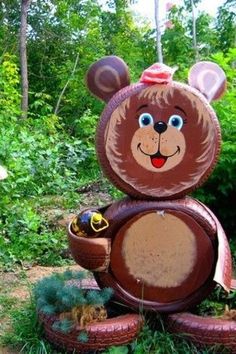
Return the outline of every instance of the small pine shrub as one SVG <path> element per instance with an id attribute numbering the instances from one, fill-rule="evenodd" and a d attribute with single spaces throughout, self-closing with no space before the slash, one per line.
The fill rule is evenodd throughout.
<path id="1" fill-rule="evenodd" d="M 79 282 L 88 275 L 84 272 L 72 272 L 67 270 L 67 271 L 61 274 L 56 273 L 48 277 L 44 278 L 37 283 L 34 289 L 34 294 L 36 301 L 37 309 L 45 313 L 51 312 L 55 314 L 70 310 L 76 305 L 84 304 L 85 300 L 84 295 L 84 291 L 77 284 L 73 284 L 73 280 Z"/>
<path id="2" fill-rule="evenodd" d="M 102 306 L 107 302 L 108 302 L 113 294 L 113 290 L 109 288 L 97 291 L 98 290 L 87 290 L 80 287 L 80 282 L 87 277 L 87 272 L 75 272 L 68 270 L 63 273 L 56 273 L 39 281 L 35 286 L 33 291 L 37 310 L 47 315 L 57 315 L 65 313 L 70 313 L 74 308 L 86 305 L 98 306 Z M 72 319 L 72 315 L 71 318 L 64 318 L 55 321 L 52 327 L 55 331 L 59 331 L 63 333 L 69 333 L 73 328 L 75 324 Z M 81 342 L 85 342 L 86 336 L 81 332 L 79 336 Z"/>
<path id="3" fill-rule="evenodd" d="M 52 328 L 54 331 L 58 331 L 63 333 L 66 334 L 70 332 L 73 328 L 74 327 L 74 323 L 71 321 L 67 319 L 62 319 L 64 320 L 56 321 L 54 322 L 52 326 Z"/>
<path id="4" fill-rule="evenodd" d="M 81 331 L 77 338 L 78 341 L 82 343 L 87 343 L 89 339 L 88 333 L 85 331 Z"/>

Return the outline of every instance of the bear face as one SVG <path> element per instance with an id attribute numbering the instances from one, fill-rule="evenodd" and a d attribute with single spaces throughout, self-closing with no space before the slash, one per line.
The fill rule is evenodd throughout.
<path id="1" fill-rule="evenodd" d="M 204 182 L 214 168 L 220 149 L 220 129 L 216 115 L 205 97 L 197 90 L 190 86 L 169 80 L 165 82 L 143 82 L 121 88 L 109 101 L 101 117 L 97 132 L 97 152 L 103 170 L 108 177 L 119 189 L 136 198 L 143 198 L 166 199 L 179 197 L 194 189 Z M 215 87 L 218 97 L 220 92 L 219 87 L 225 88 L 220 79 L 220 85 L 215 85 L 218 81 L 213 79 L 209 92 Z M 204 86 L 204 82 L 210 83 L 201 73 L 200 82 L 196 81 L 198 85 Z"/>

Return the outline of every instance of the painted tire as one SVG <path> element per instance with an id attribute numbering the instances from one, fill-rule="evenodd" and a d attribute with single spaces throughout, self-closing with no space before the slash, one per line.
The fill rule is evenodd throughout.
<path id="1" fill-rule="evenodd" d="M 99 238 L 89 238 L 76 236 L 71 230 L 71 222 L 68 227 L 68 238 L 70 250 L 73 257 L 77 264 L 86 269 L 92 271 L 105 271 L 108 267 L 110 259 L 110 240 L 107 238 L 97 237 Z"/>
<path id="2" fill-rule="evenodd" d="M 231 282 L 231 290 L 236 290 L 236 279 L 232 279 Z"/>
<path id="3" fill-rule="evenodd" d="M 190 198 L 172 201 L 139 201 L 126 198 L 109 206 L 104 215 L 109 222 L 110 227 L 104 232 L 103 236 L 111 241 L 110 265 L 106 271 L 93 273 L 100 287 L 112 287 L 118 300 L 137 310 L 140 306 L 148 310 L 154 310 L 165 313 L 171 313 L 185 311 L 201 301 L 211 292 L 215 285 L 213 279 L 217 255 L 216 242 L 216 225 L 210 214 L 198 203 Z M 189 228 L 186 234 L 186 238 L 175 244 L 175 231 L 178 230 L 178 225 L 186 231 L 185 226 Z M 166 267 L 173 267 L 161 284 L 156 276 L 157 272 L 164 274 Z M 187 264 L 180 268 L 181 273 L 176 276 L 178 265 L 185 256 Z M 170 232 L 166 234 L 166 228 L 169 222 L 174 224 L 174 236 Z M 191 236 L 193 240 L 193 245 L 183 251 L 181 247 L 189 242 Z M 171 238 L 173 242 L 173 249 L 181 250 L 172 256 L 172 251 L 169 244 Z M 134 229 L 141 220 L 143 230 L 139 236 L 139 229 Z M 159 238 L 164 247 L 159 249 L 155 242 Z M 195 252 L 193 262 L 188 252 Z M 149 216 L 153 221 L 153 227 L 147 227 L 150 223 Z M 173 282 L 164 284 L 173 276 Z M 166 252 L 167 260 L 161 256 Z M 142 275 L 143 268 L 146 275 Z M 163 232 L 159 232 L 161 226 Z"/>
<path id="4" fill-rule="evenodd" d="M 103 350 L 110 346 L 118 346 L 132 342 L 138 335 L 143 325 L 143 320 L 141 315 L 134 313 L 125 313 L 123 308 L 120 309 L 118 305 L 111 302 L 109 304 L 109 312 L 111 317 L 101 322 L 93 323 L 88 325 L 82 329 L 77 325 L 70 333 L 65 334 L 52 328 L 54 322 L 59 320 L 59 316 L 53 315 L 46 315 L 39 312 L 39 320 L 43 326 L 45 338 L 56 347 L 60 349 L 66 350 L 66 352 L 81 353 L 85 353 L 91 351 Z M 99 289 L 97 283 L 92 279 L 85 280 L 82 281 L 82 287 L 88 290 L 93 289 Z M 85 343 L 79 342 L 77 338 L 80 333 L 86 331 L 89 340 Z"/>
<path id="5" fill-rule="evenodd" d="M 137 336 L 142 326 L 142 320 L 140 315 L 136 314 L 128 314 L 109 319 L 99 323 L 87 325 L 85 330 L 88 336 L 88 342 L 84 343 L 79 342 L 77 339 L 80 333 L 85 331 L 78 327 L 74 330 L 66 334 L 53 330 L 52 327 L 53 323 L 59 319 L 55 316 L 47 316 L 40 314 L 39 317 L 40 321 L 43 325 L 45 336 L 46 339 L 55 346 L 68 352 L 78 353 L 85 352 L 92 350 L 103 350 L 110 346 L 119 346 L 133 341 Z"/>
<path id="6" fill-rule="evenodd" d="M 236 321 L 225 320 L 218 318 L 197 316 L 190 313 L 177 313 L 168 316 L 166 321 L 168 330 L 174 333 L 179 333 L 186 334 L 186 339 L 191 341 L 198 345 L 204 345 L 209 346 L 222 345 L 229 349 L 231 353 L 236 353 Z"/>
<path id="7" fill-rule="evenodd" d="M 111 98 L 103 112 L 97 129 L 96 146 L 97 153 L 101 167 L 104 173 L 116 187 L 134 198 L 162 200 L 182 197 L 200 186 L 209 176 L 216 164 L 220 149 L 221 134 L 219 124 L 215 113 L 205 98 L 199 91 L 184 84 L 172 81 L 171 85 L 150 85 L 142 83 L 131 85 L 122 89 Z M 169 122 L 171 111 L 167 115 L 167 110 L 171 106 L 185 109 L 188 123 L 183 127 L 182 132 L 172 129 Z M 155 130 L 155 126 L 143 127 L 139 121 L 141 114 L 147 111 L 152 114 L 153 123 L 164 125 L 166 129 L 162 135 L 162 143 L 157 146 L 158 134 Z"/>

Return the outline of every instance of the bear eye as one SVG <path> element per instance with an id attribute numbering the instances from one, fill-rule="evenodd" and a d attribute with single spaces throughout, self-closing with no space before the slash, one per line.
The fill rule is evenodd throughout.
<path id="1" fill-rule="evenodd" d="M 178 129 L 178 130 L 182 130 L 180 129 L 183 127 L 184 121 L 182 117 L 178 115 L 173 115 L 169 118 L 168 125 L 170 125 Z"/>
<path id="2" fill-rule="evenodd" d="M 152 115 L 148 113 L 142 113 L 139 117 L 139 125 L 141 128 L 144 127 L 151 125 L 153 125 L 154 124 Z"/>

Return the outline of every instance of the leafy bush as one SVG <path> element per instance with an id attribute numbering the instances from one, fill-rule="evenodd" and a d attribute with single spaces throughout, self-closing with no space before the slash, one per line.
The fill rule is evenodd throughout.
<path id="1" fill-rule="evenodd" d="M 1 199 L 0 204 L 0 228 L 1 264 L 9 265 L 16 262 L 29 261 L 36 263 L 58 265 L 62 260 L 61 254 L 67 243 L 65 232 L 51 227 L 37 209 L 34 202 L 39 197 L 46 195 L 67 195 L 69 199 L 71 193 L 79 184 L 83 184 L 88 179 L 94 179 L 98 169 L 95 157 L 93 140 L 95 125 L 95 117 L 89 112 L 82 117 L 82 123 L 77 123 L 80 127 L 84 126 L 80 133 L 81 139 L 71 136 L 66 132 L 60 119 L 52 113 L 52 108 L 50 104 L 50 96 L 43 94 L 34 94 L 34 101 L 31 105 L 31 111 L 27 120 L 20 119 L 20 97 L 18 91 L 19 80 L 17 67 L 15 63 L 15 58 L 6 55 L 2 60 L 0 67 L 0 165 L 7 166 L 9 177 L 0 184 Z M 88 132 L 92 136 L 89 140 Z"/>
<path id="2" fill-rule="evenodd" d="M 63 251 L 67 248 L 67 238 L 64 230 L 52 229 L 37 211 L 26 201 L 22 201 L 16 200 L 14 204 L 11 207 L 10 212 L 7 207 L 1 210 L 0 235 L 0 266 L 7 268 L 11 267 L 11 264 L 25 262 L 44 265 L 61 265 L 64 261 Z"/>
<path id="3" fill-rule="evenodd" d="M 225 95 L 217 102 L 213 104 L 220 122 L 222 130 L 222 137 L 223 141 L 222 145 L 222 149 L 219 161 L 212 175 L 202 188 L 195 192 L 195 196 L 200 199 L 210 207 L 218 217 L 223 226 L 226 230 L 229 237 L 236 239 L 235 231 L 236 223 L 236 208 L 232 207 L 236 198 L 236 144 L 236 104 L 235 106 L 236 89 L 234 76 L 235 76 L 234 62 L 236 54 L 236 49 L 231 49 L 227 55 L 220 53 L 213 56 L 212 59 L 220 65 L 224 70 L 227 76 L 228 84 L 228 89 Z"/>
<path id="4" fill-rule="evenodd" d="M 230 310 L 235 310 L 236 308 L 236 291 L 231 291 L 230 293 L 226 293 L 220 286 L 217 286 L 209 296 L 200 304 L 196 307 L 196 310 L 197 314 L 205 316 L 222 316 L 224 313 L 226 305 L 228 306 Z"/>

